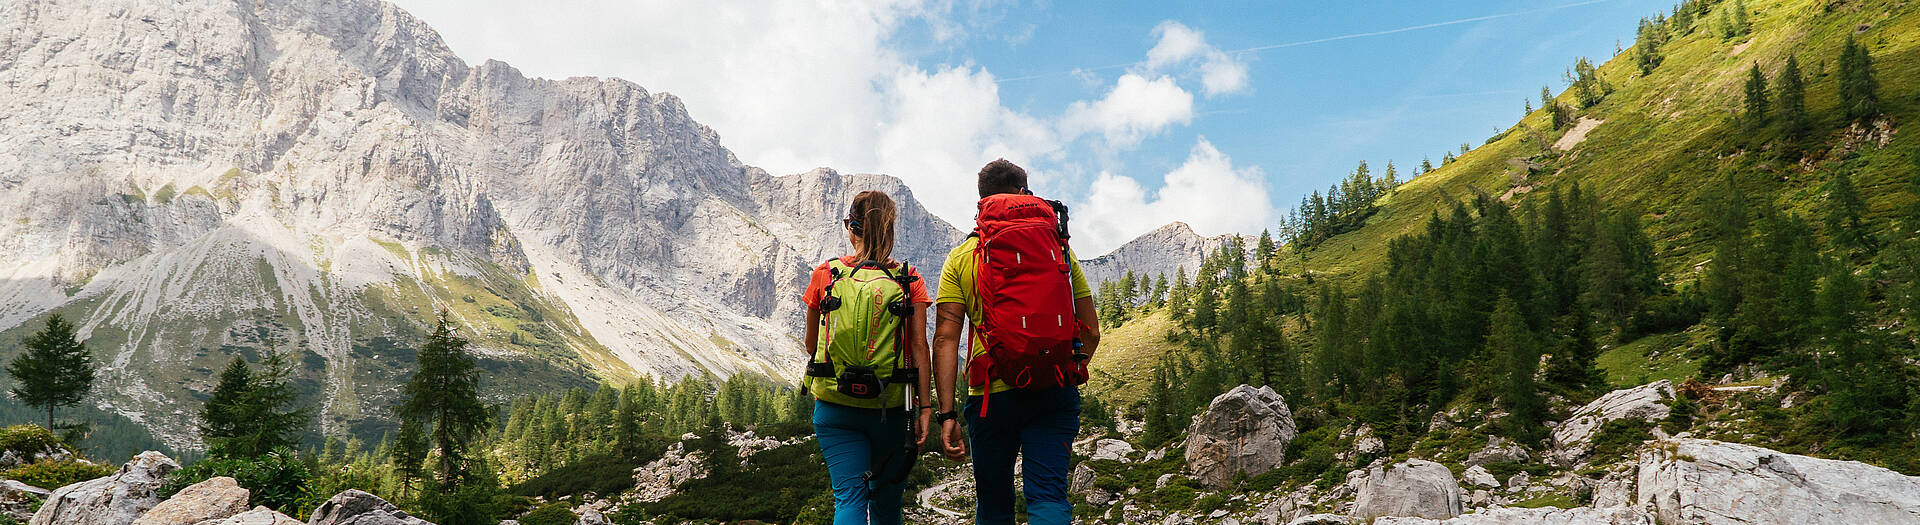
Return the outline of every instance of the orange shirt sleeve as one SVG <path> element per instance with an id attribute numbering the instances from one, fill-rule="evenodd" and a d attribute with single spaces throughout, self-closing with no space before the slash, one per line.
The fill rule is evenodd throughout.
<path id="1" fill-rule="evenodd" d="M 803 294 L 802 300 L 810 309 L 818 309 L 821 301 L 824 297 L 826 287 L 831 283 L 831 275 L 828 269 L 828 263 L 823 262 L 811 272 L 809 284 Z"/>
<path id="2" fill-rule="evenodd" d="M 921 277 L 917 267 L 909 267 L 909 274 L 917 278 L 909 285 L 910 301 L 914 304 L 931 304 L 932 302 L 927 290 L 925 283 L 925 279 Z"/>

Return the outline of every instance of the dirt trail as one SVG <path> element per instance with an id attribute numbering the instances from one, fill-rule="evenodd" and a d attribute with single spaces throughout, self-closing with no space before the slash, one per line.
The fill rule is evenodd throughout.
<path id="1" fill-rule="evenodd" d="M 1606 121 L 1582 116 L 1574 127 L 1568 131 L 1557 141 L 1552 145 L 1552 149 L 1559 151 L 1566 151 L 1576 146 L 1585 140 L 1588 133 Z"/>

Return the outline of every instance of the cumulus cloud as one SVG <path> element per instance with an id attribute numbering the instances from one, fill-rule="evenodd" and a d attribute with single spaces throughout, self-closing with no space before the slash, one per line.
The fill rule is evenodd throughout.
<path id="1" fill-rule="evenodd" d="M 1089 132 L 1101 132 L 1109 146 L 1123 149 L 1136 145 L 1143 139 L 1176 124 L 1185 125 L 1191 121 L 1194 113 L 1192 95 L 1178 85 L 1172 77 L 1163 75 L 1152 79 L 1137 73 L 1128 73 L 1121 76 L 1110 91 L 1098 101 L 1082 101 L 1071 104 L 1062 118 L 1061 127 L 1066 135 L 1073 136 Z"/>
<path id="2" fill-rule="evenodd" d="M 1248 77 L 1246 65 L 1234 56 L 1207 43 L 1203 33 L 1176 21 L 1169 20 L 1161 23 L 1153 30 L 1158 42 L 1149 51 L 1143 66 L 1147 71 L 1162 71 L 1171 67 L 1196 62 L 1204 93 L 1209 96 L 1238 93 L 1248 89 Z"/>
<path id="3" fill-rule="evenodd" d="M 1253 233 L 1268 225 L 1272 211 L 1263 173 L 1256 167 L 1235 167 L 1230 158 L 1203 137 L 1197 140 L 1184 163 L 1162 177 L 1163 186 L 1152 192 L 1135 179 L 1104 172 L 1096 177 L 1085 200 L 1074 208 L 1073 216 L 1077 251 L 1085 258 L 1104 253 L 1129 240 L 1171 222 L 1184 221 L 1200 234 Z"/>

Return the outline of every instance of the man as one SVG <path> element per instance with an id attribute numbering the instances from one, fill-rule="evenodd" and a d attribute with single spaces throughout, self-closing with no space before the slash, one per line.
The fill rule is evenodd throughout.
<path id="1" fill-rule="evenodd" d="M 1040 289 L 1034 295 L 1071 294 L 1072 314 L 1078 325 L 1070 361 L 1045 375 L 1060 375 L 1059 386 L 1024 384 L 1021 389 L 998 379 L 1008 366 L 1027 368 L 1028 360 L 1005 365 L 989 359 L 982 294 L 995 295 L 981 284 L 1001 282 L 998 276 L 980 276 L 979 249 L 981 230 L 948 253 L 936 299 L 937 321 L 933 348 L 941 435 L 945 456 L 957 460 L 967 456 L 970 447 L 977 490 L 976 523 L 982 525 L 1014 524 L 1013 468 L 1016 457 L 1021 457 L 1028 516 L 1033 525 L 1070 524 L 1072 512 L 1067 493 L 1071 443 L 1079 431 L 1080 398 L 1077 385 L 1085 379 L 1085 363 L 1098 348 L 1099 333 L 1092 293 L 1071 251 L 1063 250 L 1067 265 L 1066 280 L 1049 281 L 1070 289 Z M 1038 199 L 1013 200 L 999 195 L 1029 195 L 1026 171 L 1002 158 L 986 165 L 978 174 L 978 190 L 982 200 L 982 225 L 986 224 L 987 202 L 1018 201 L 1032 207 Z M 969 390 L 962 417 L 954 409 L 961 327 L 970 327 Z M 963 443 L 956 418 L 966 417 L 968 436 Z M 1067 348 L 1062 342 L 1032 343 L 1030 339 L 1020 344 Z M 1040 239 L 1064 248 L 1064 234 L 1058 240 Z M 1003 366 L 999 373 L 988 375 L 983 370 Z M 1024 316 L 1017 324 L 1026 329 Z M 1009 285 L 1002 293 L 1016 289 Z"/>

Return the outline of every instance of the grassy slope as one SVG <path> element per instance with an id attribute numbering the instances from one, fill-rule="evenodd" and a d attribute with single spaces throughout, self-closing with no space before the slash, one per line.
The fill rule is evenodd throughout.
<path id="1" fill-rule="evenodd" d="M 1696 22 L 1694 33 L 1667 43 L 1664 62 L 1650 75 L 1639 74 L 1629 52 L 1607 59 L 1599 71 L 1616 90 L 1597 106 L 1576 111 L 1576 116 L 1606 121 L 1568 152 L 1548 149 L 1565 132 L 1552 130 L 1546 110 L 1536 110 L 1496 139 L 1427 174 L 1412 179 L 1381 201 L 1379 210 L 1363 228 L 1331 239 L 1304 253 L 1286 252 L 1282 271 L 1295 274 L 1305 271 L 1342 281 L 1358 280 L 1382 267 L 1390 239 L 1420 231 L 1428 217 L 1483 193 L 1499 197 L 1517 185 L 1533 189 L 1514 198 L 1513 205 L 1542 197 L 1545 188 L 1579 185 L 1597 193 L 1606 206 L 1641 212 L 1669 282 L 1690 282 L 1711 254 L 1696 203 L 1725 176 L 1732 175 L 1755 204 L 1817 215 L 1832 169 L 1849 168 L 1871 207 L 1871 220 L 1880 225 L 1908 199 L 1900 190 L 1920 140 L 1914 133 L 1896 133 L 1887 149 L 1868 149 L 1855 159 L 1841 164 L 1832 150 L 1847 135 L 1838 111 L 1837 55 L 1846 36 L 1864 24 L 1871 27 L 1855 37 L 1871 49 L 1884 110 L 1896 128 L 1920 115 L 1920 8 L 1904 0 L 1833 2 L 1822 0 L 1749 0 L 1755 30 L 1747 38 L 1723 41 L 1712 27 L 1713 15 Z M 1796 53 L 1807 79 L 1807 103 L 1816 123 L 1804 163 L 1757 161 L 1772 154 L 1745 151 L 1748 144 L 1765 144 L 1772 131 L 1749 132 L 1732 119 L 1742 106 L 1746 69 L 1757 62 L 1770 79 L 1778 73 L 1789 53 Z M 1630 342 L 1611 351 L 1601 362 L 1617 385 L 1640 379 L 1682 378 L 1698 368 L 1678 355 L 1695 337 L 1668 337 Z M 1139 383 L 1141 367 L 1126 358 L 1094 364 L 1119 382 Z M 1152 317 L 1113 330 L 1114 334 L 1164 347 L 1164 338 L 1146 333 L 1156 328 Z M 1518 181 L 1507 161 L 1523 157 L 1545 163 L 1544 170 Z M 1576 104 L 1573 93 L 1561 93 L 1561 104 Z M 1621 27 L 1623 38 L 1631 40 L 1632 27 Z M 1652 350 L 1663 356 L 1651 362 L 1644 357 Z"/>

